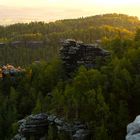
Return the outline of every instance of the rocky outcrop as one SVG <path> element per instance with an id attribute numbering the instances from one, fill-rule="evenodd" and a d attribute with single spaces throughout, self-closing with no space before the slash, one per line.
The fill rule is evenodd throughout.
<path id="1" fill-rule="evenodd" d="M 127 131 L 126 140 L 140 140 L 140 115 L 138 116 L 137 116 L 135 120 L 131 123 L 127 125 Z"/>
<path id="2" fill-rule="evenodd" d="M 47 133 L 48 127 L 48 122 L 47 118 L 48 118 L 47 114 L 41 113 L 43 114 L 31 115 L 29 116 L 24 119 L 19 121 L 18 124 L 19 124 L 19 128 L 18 130 L 19 134 L 18 134 L 11 140 L 16 140 L 29 139 L 33 137 L 34 137 L 39 140 L 40 139 Z"/>
<path id="3" fill-rule="evenodd" d="M 18 131 L 19 133 L 11 140 L 27 140 L 31 138 L 37 140 L 43 140 L 41 139 L 47 140 L 50 134 L 49 130 L 51 127 L 52 131 L 51 134 L 52 136 L 50 137 L 55 137 L 54 139 L 56 138 L 61 140 L 60 136 L 63 134 L 64 138 L 65 136 L 67 140 L 90 140 L 90 132 L 85 124 L 81 124 L 80 122 L 69 123 L 65 122 L 63 118 L 59 118 L 54 115 L 48 115 L 44 113 L 40 113 L 42 114 L 32 115 L 31 115 L 22 120 L 19 121 L 19 127 Z"/>
<path id="4" fill-rule="evenodd" d="M 62 42 L 63 47 L 60 50 L 60 57 L 62 60 L 64 64 L 64 66 L 67 72 L 71 72 L 75 70 L 78 66 L 83 65 L 88 68 L 95 68 L 96 66 L 96 61 L 97 57 L 103 59 L 100 61 L 104 62 L 105 60 L 104 58 L 110 54 L 109 52 L 99 47 L 100 46 L 96 43 L 97 44 L 85 44 L 82 42 L 76 41 L 72 39 L 68 39 Z"/>

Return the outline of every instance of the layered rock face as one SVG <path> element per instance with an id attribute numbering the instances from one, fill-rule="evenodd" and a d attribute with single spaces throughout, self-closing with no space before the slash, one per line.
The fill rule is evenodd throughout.
<path id="1" fill-rule="evenodd" d="M 31 115 L 22 120 L 19 121 L 19 127 L 18 131 L 19 133 L 11 140 L 31 140 L 29 139 L 36 140 L 49 140 L 51 134 L 51 139 L 58 139 L 62 140 L 61 139 L 63 135 L 63 139 L 66 138 L 66 140 L 90 140 L 90 131 L 88 130 L 86 125 L 79 122 L 69 123 L 65 122 L 63 118 L 59 118 L 54 115 L 48 115 L 44 113 L 40 113 L 42 114 L 32 115 Z"/>
<path id="2" fill-rule="evenodd" d="M 131 123 L 127 125 L 127 131 L 126 140 L 140 140 L 140 115 L 138 116 L 137 116 L 135 120 Z"/>
<path id="3" fill-rule="evenodd" d="M 27 140 L 33 137 L 38 140 L 40 140 L 45 134 L 46 132 L 47 134 L 48 126 L 48 122 L 47 118 L 48 118 L 47 114 L 38 114 L 36 115 L 31 115 L 22 120 L 21 120 L 17 123 L 19 123 L 19 127 L 18 132 L 20 133 L 16 135 L 12 140 Z"/>
<path id="4" fill-rule="evenodd" d="M 104 58 L 110 54 L 109 52 L 101 48 L 100 48 L 98 44 L 83 44 L 83 42 L 79 42 L 72 39 L 68 39 L 62 42 L 63 47 L 60 50 L 60 56 L 63 61 L 65 67 L 67 72 L 71 72 L 75 70 L 78 66 L 83 65 L 88 68 L 95 68 L 96 66 L 96 61 L 97 57 L 102 59 L 103 62 L 104 60 Z"/>

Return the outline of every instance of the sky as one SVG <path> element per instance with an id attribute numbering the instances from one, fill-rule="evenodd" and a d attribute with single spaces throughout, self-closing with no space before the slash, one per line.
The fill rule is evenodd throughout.
<path id="1" fill-rule="evenodd" d="M 116 13 L 127 14 L 131 16 L 136 16 L 140 18 L 140 0 L 0 0 L 0 24 L 10 24 L 20 22 L 41 21 L 49 22 L 61 19 L 77 18 L 96 15 L 110 13 Z"/>

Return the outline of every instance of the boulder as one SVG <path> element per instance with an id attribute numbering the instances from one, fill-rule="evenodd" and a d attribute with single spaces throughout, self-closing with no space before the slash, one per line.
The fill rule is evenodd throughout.
<path id="1" fill-rule="evenodd" d="M 73 139 L 76 140 L 88 140 L 89 134 L 89 132 L 87 130 L 83 129 L 78 129 L 74 135 L 73 134 Z"/>
<path id="2" fill-rule="evenodd" d="M 27 139 L 19 134 L 16 134 L 13 139 L 10 140 L 25 140 Z"/>
<path id="3" fill-rule="evenodd" d="M 64 123 L 64 119 L 62 118 L 58 119 L 60 118 L 56 118 L 54 121 L 56 125 L 62 126 Z"/>
<path id="4" fill-rule="evenodd" d="M 56 118 L 56 116 L 54 115 L 49 115 L 48 118 L 49 123 L 54 123 L 54 121 Z"/>
<path id="5" fill-rule="evenodd" d="M 140 140 L 140 115 L 138 116 L 137 116 L 135 120 L 131 123 L 127 125 L 127 131 L 126 140 Z"/>

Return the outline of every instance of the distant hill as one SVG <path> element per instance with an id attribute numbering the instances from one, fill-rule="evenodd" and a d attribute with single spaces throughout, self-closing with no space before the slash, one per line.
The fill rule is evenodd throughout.
<path id="1" fill-rule="evenodd" d="M 133 16 L 130 16 L 122 14 L 117 14 L 113 13 L 115 14 L 110 14 L 98 15 L 82 18 L 74 19 L 58 20 L 55 22 L 46 23 L 42 22 L 21 23 L 14 24 L 6 26 L 5 28 L 6 30 L 10 29 L 12 31 L 20 32 L 26 33 L 24 32 L 29 32 L 33 33 L 34 32 L 47 33 L 58 32 L 62 32 L 66 31 L 71 30 L 85 29 L 93 26 L 95 27 L 99 27 L 105 25 L 107 25 L 115 27 L 124 28 L 130 31 L 134 31 L 135 29 L 136 28 L 140 26 L 140 22 L 138 18 Z M 20 30 L 23 29 L 25 30 Z M 1 27 L 2 29 L 2 26 Z"/>
<path id="2" fill-rule="evenodd" d="M 103 15 L 99 15 L 87 17 L 86 18 L 72 19 L 56 21 L 54 24 L 55 26 L 59 28 L 59 26 L 63 24 L 67 28 L 63 28 L 66 30 L 69 26 L 69 29 L 79 29 L 83 28 L 85 29 L 91 27 L 91 26 L 98 27 L 102 26 L 107 25 L 115 27 L 124 28 L 130 31 L 134 31 L 136 27 L 139 27 L 140 26 L 140 22 L 138 18 L 136 17 L 126 15 L 122 14 L 105 14 Z"/>
<path id="3" fill-rule="evenodd" d="M 19 54 L 19 59 L 15 61 L 18 65 L 20 59 L 22 63 L 24 58 L 25 61 L 24 64 L 28 63 L 29 62 L 26 62 L 27 57 L 30 62 L 30 63 L 35 60 L 36 57 L 38 61 L 39 60 L 42 59 L 44 60 L 47 55 L 47 59 L 52 57 L 53 56 L 57 56 L 60 46 L 60 40 L 62 40 L 68 38 L 73 38 L 77 40 L 81 40 L 86 43 L 93 43 L 97 40 L 101 39 L 106 38 L 110 39 L 119 36 L 123 38 L 128 38 L 132 39 L 136 30 L 136 29 L 140 27 L 140 20 L 136 17 L 126 15 L 122 14 L 106 14 L 102 15 L 99 15 L 82 18 L 74 19 L 58 20 L 54 22 L 47 23 L 43 22 L 19 23 L 6 26 L 0 26 L 0 43 L 6 42 L 21 41 L 44 41 L 45 43 L 44 49 L 40 49 L 40 51 L 38 51 L 34 50 L 34 56 L 28 51 L 24 51 L 30 48 L 27 48 L 23 50 L 18 49 L 14 51 L 14 53 Z M 21 52 L 25 52 L 24 55 L 21 54 Z M 9 62 L 10 57 L 6 62 Z M 30 53 L 29 55 L 26 53 Z M 10 52 L 13 51 L 12 49 Z M 33 52 L 33 50 L 30 51 Z M 1 58 L 1 53 L 0 56 Z"/>

